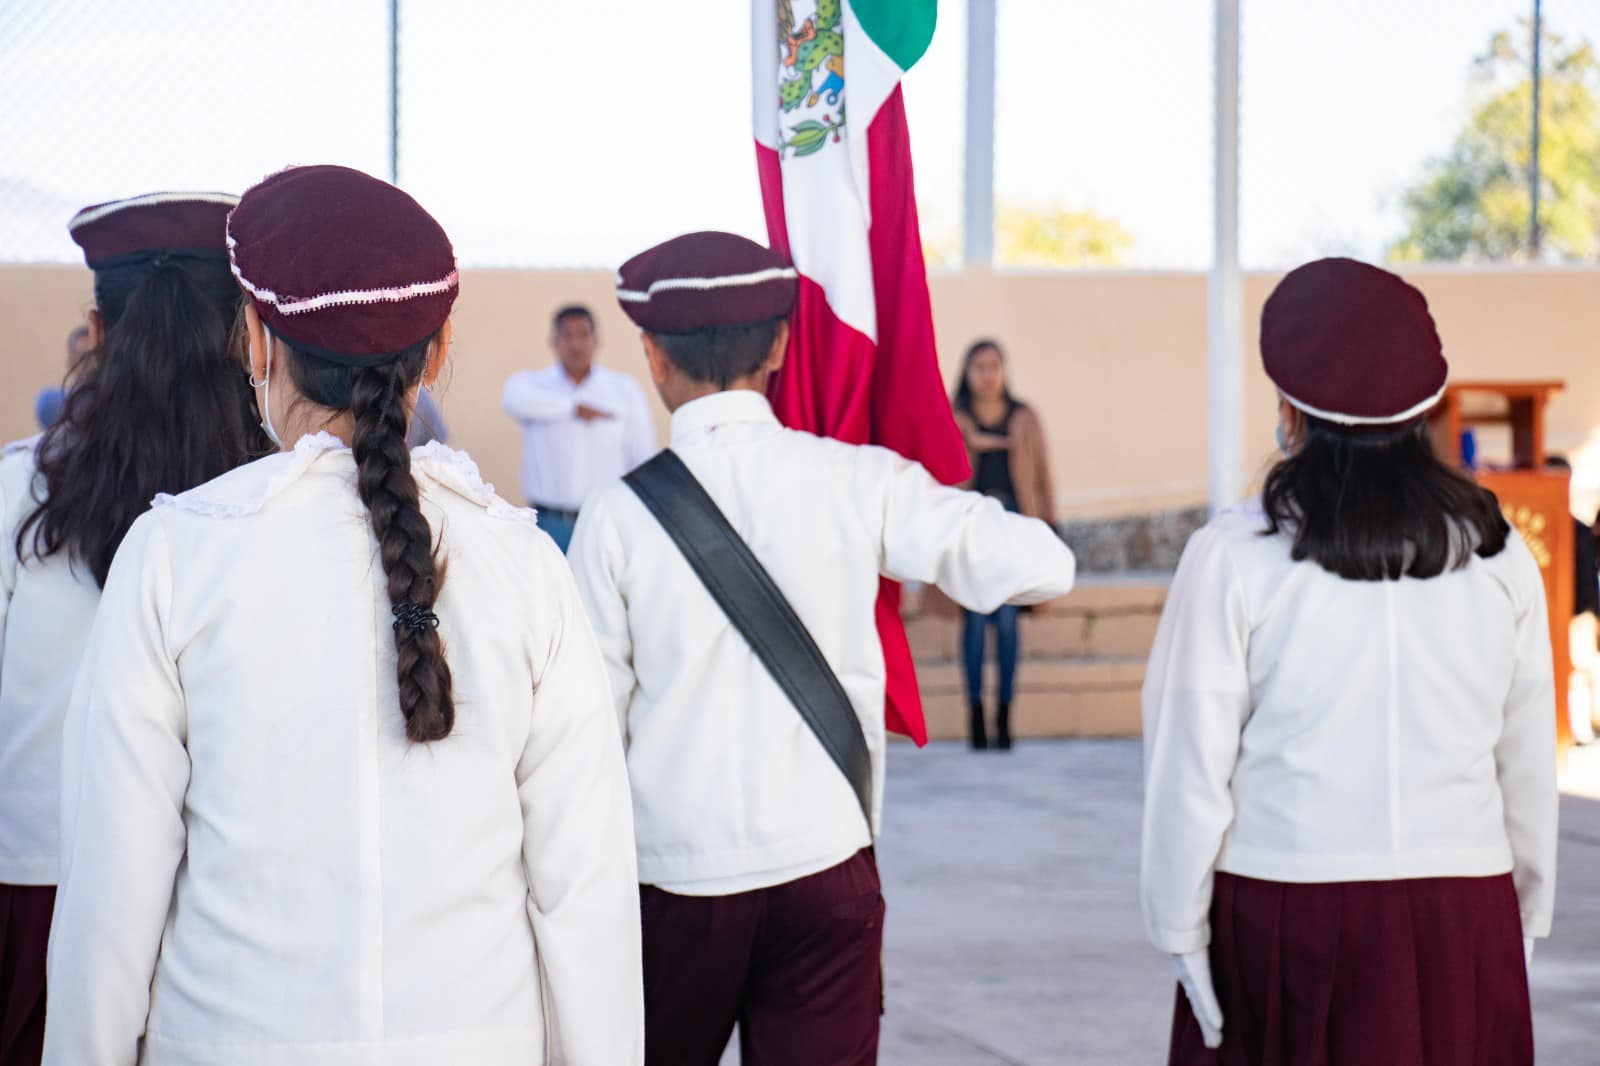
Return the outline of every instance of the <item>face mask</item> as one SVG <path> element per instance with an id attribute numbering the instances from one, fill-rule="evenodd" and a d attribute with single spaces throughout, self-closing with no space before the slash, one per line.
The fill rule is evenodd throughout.
<path id="1" fill-rule="evenodd" d="M 262 382 L 257 385 L 252 379 L 252 386 L 264 390 L 262 408 L 264 416 L 259 425 L 273 445 L 279 449 L 283 448 L 283 442 L 272 423 L 270 399 L 270 378 L 273 337 L 263 324 L 263 332 L 266 344 L 265 369 Z"/>
<path id="2" fill-rule="evenodd" d="M 1283 457 L 1288 458 L 1292 458 L 1293 452 L 1288 443 L 1283 423 L 1280 421 L 1276 427 L 1276 439 L 1278 448 Z"/>

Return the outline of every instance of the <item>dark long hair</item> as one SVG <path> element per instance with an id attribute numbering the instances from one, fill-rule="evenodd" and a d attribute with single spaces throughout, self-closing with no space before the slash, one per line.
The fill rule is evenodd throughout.
<path id="1" fill-rule="evenodd" d="M 353 450 L 358 472 L 357 485 L 378 544 L 391 607 L 414 605 L 414 611 L 431 612 L 446 573 L 438 558 L 430 526 L 421 510 L 406 437 L 407 417 L 403 396 L 420 382 L 434 337 L 428 337 L 382 365 L 354 368 L 336 364 L 286 342 L 291 379 L 304 400 L 335 412 L 351 411 L 355 422 Z M 455 717 L 451 673 L 436 626 L 396 624 L 393 629 L 399 698 L 408 738 L 416 742 L 436 741 L 450 735 Z"/>
<path id="2" fill-rule="evenodd" d="M 952 395 L 952 407 L 956 411 L 971 415 L 973 399 L 968 377 L 972 362 L 978 354 L 986 350 L 993 350 L 1001 359 L 1003 364 L 1005 359 L 1003 350 L 998 342 L 989 338 L 981 338 L 970 345 L 964 356 L 958 381 Z M 1003 387 L 1003 395 L 1008 413 L 1025 406 L 1011 394 L 1008 381 Z"/>
<path id="3" fill-rule="evenodd" d="M 97 270 L 93 279 L 96 307 L 105 327 L 104 341 L 71 369 L 62 415 L 43 435 L 35 453 L 46 494 L 18 526 L 15 545 L 20 559 L 30 552 L 40 558 L 64 551 L 103 587 L 115 552 L 130 527 L 158 492 L 182 492 L 270 451 L 241 364 L 230 355 L 230 342 L 241 299 L 225 258 L 217 255 L 159 253 Z"/>
<path id="4" fill-rule="evenodd" d="M 1293 559 L 1311 559 L 1326 570 L 1350 580 L 1373 581 L 1432 577 L 1467 565 L 1474 554 L 1488 559 L 1504 549 L 1509 529 L 1495 495 L 1437 458 L 1425 423 L 1422 419 L 1389 432 L 1353 432 L 1308 416 L 1305 441 L 1297 453 L 1277 463 L 1266 480 L 1262 501 L 1271 534 L 1286 530 L 1293 536 Z"/>

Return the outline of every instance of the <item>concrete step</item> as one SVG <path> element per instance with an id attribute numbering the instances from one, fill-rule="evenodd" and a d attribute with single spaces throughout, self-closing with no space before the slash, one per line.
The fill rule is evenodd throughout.
<path id="1" fill-rule="evenodd" d="M 1063 659 L 1027 661 L 1020 666 L 1013 708 L 1013 732 L 1017 737 L 1136 736 L 1140 733 L 1140 690 L 1144 675 L 1143 658 L 1084 660 Z M 918 666 L 919 684 L 931 739 L 960 739 L 966 736 L 968 707 L 962 670 L 957 664 L 925 663 Z M 994 684 L 990 665 L 984 688 L 992 722 Z"/>
<path id="2" fill-rule="evenodd" d="M 1168 579 L 1161 575 L 1119 575 L 1085 578 L 1071 594 L 1026 613 L 1020 622 L 1022 654 L 1027 659 L 1147 658 L 1166 598 Z M 959 659 L 962 625 L 960 609 L 935 589 L 925 588 L 906 600 L 906 626 L 914 658 L 920 663 L 954 662 Z"/>
<path id="3" fill-rule="evenodd" d="M 1024 615 L 1019 624 L 1019 637 L 1023 659 L 1147 658 L 1159 620 L 1159 613 L 1090 613 L 1058 610 Z M 920 615 L 905 622 L 913 656 L 920 663 L 959 662 L 963 627 L 962 619 L 935 615 Z"/>

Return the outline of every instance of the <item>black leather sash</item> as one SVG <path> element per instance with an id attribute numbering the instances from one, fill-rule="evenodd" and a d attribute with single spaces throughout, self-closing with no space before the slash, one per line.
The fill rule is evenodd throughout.
<path id="1" fill-rule="evenodd" d="M 871 826 L 872 781 L 870 757 L 860 722 L 839 680 L 782 591 L 680 458 L 669 449 L 661 452 L 625 477 L 625 481 L 664 528 L 709 592 L 781 688 L 852 787 Z"/>

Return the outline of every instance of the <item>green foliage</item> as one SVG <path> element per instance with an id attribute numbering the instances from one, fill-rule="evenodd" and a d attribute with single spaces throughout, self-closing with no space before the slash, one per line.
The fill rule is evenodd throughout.
<path id="1" fill-rule="evenodd" d="M 1474 60 L 1469 89 L 1470 119 L 1445 157 L 1430 161 L 1421 180 L 1404 195 L 1407 232 L 1388 249 L 1392 260 L 1512 260 L 1528 258 L 1529 249 L 1532 82 L 1527 44 L 1531 32 L 1495 34 L 1485 53 Z M 1582 260 L 1600 256 L 1600 60 L 1587 40 L 1570 46 L 1562 36 L 1546 31 L 1542 53 L 1540 230 L 1544 254 L 1561 259 Z"/>
<path id="2" fill-rule="evenodd" d="M 1041 208 L 1002 204 L 996 210 L 996 261 L 998 265 L 1051 268 L 1078 267 L 1113 267 L 1121 265 L 1124 255 L 1134 243 L 1134 238 L 1119 222 L 1088 211 L 1075 211 L 1056 206 Z"/>
<path id="3" fill-rule="evenodd" d="M 826 30 L 833 29 L 839 22 L 841 11 L 841 0 L 818 0 L 815 15 L 815 25 L 818 30 Z"/>

